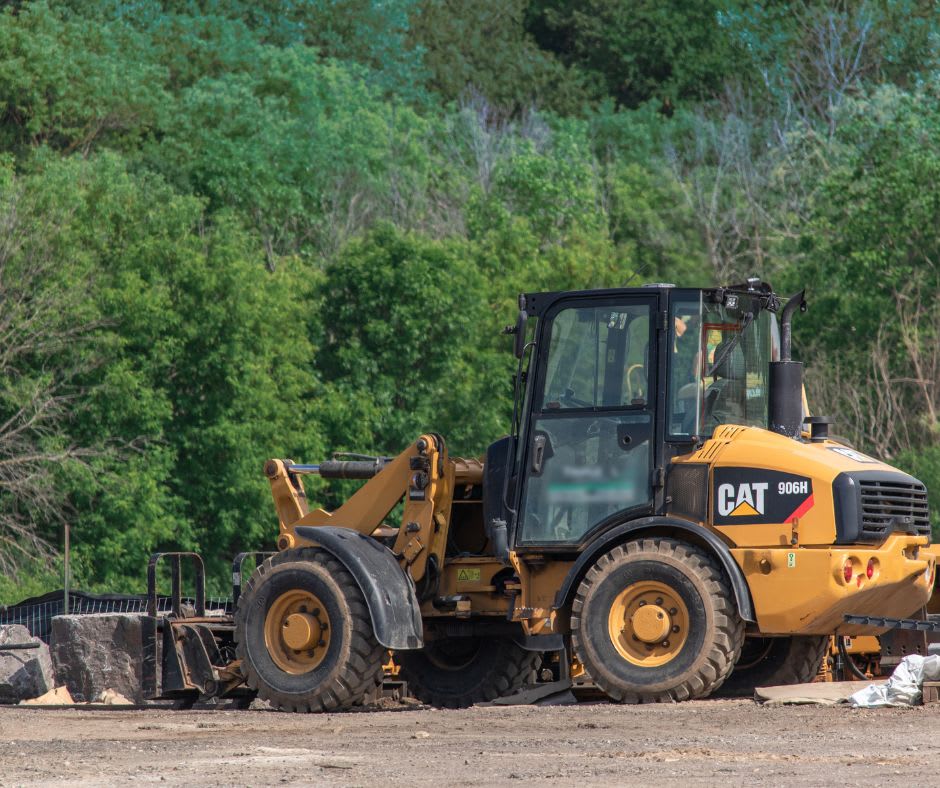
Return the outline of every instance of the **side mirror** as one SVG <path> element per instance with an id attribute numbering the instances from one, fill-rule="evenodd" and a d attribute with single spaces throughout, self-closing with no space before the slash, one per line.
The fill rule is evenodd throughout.
<path id="1" fill-rule="evenodd" d="M 526 310 L 520 309 L 518 314 L 514 332 L 514 354 L 517 359 L 521 359 L 524 352 L 526 341 L 526 332 L 528 316 Z"/>

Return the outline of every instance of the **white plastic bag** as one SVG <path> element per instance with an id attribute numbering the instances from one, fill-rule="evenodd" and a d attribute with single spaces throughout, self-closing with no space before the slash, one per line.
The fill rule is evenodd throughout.
<path id="1" fill-rule="evenodd" d="M 940 680 L 940 656 L 936 655 L 926 657 L 911 655 L 902 659 L 887 682 L 879 685 L 872 684 L 849 697 L 848 701 L 853 707 L 868 708 L 887 706 L 913 706 L 919 701 L 922 693 L 921 688 L 924 681 Z"/>

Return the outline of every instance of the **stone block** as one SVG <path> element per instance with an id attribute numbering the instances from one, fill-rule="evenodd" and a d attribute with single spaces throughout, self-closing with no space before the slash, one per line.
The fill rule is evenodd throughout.
<path id="1" fill-rule="evenodd" d="M 42 695 L 54 687 L 54 671 L 47 644 L 33 637 L 24 625 L 2 625 L 0 629 L 0 703 L 11 704 Z M 38 648 L 14 649 L 4 650 L 3 646 L 38 643 Z"/>
<path id="2" fill-rule="evenodd" d="M 100 614 L 62 615 L 52 619 L 52 657 L 57 682 L 66 686 L 76 702 L 98 702 L 105 690 L 112 690 L 137 703 L 142 702 L 141 684 L 142 646 L 141 613 L 101 613 Z"/>

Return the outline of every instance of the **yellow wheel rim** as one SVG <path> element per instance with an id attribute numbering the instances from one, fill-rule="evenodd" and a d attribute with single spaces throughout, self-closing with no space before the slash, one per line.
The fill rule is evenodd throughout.
<path id="1" fill-rule="evenodd" d="M 326 608 L 318 597 L 309 591 L 296 589 L 281 594 L 273 603 L 267 613 L 264 626 L 265 642 L 269 655 L 281 670 L 295 675 L 309 672 L 321 664 L 329 648 L 331 628 Z"/>
<path id="2" fill-rule="evenodd" d="M 666 584 L 656 581 L 642 581 L 631 585 L 619 593 L 612 603 L 609 613 L 609 635 L 613 644 L 621 656 L 631 663 L 643 667 L 658 667 L 671 661 L 680 653 L 687 639 L 689 630 L 689 616 L 687 607 L 678 593 Z"/>

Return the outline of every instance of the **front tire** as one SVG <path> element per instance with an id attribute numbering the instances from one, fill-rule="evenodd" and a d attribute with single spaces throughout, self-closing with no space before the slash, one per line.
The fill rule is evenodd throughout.
<path id="1" fill-rule="evenodd" d="M 247 582 L 236 612 L 236 653 L 248 686 L 279 710 L 301 712 L 340 711 L 357 705 L 382 682 L 384 649 L 375 638 L 368 609 L 358 584 L 338 560 L 321 548 L 302 548 L 282 551 L 264 562 Z"/>
<path id="2" fill-rule="evenodd" d="M 407 681 L 410 693 L 423 702 L 436 707 L 451 708 L 464 708 L 511 694 L 524 685 L 540 659 L 538 653 L 524 650 L 508 638 L 458 637 L 433 640 L 420 650 L 395 652 L 394 658 L 400 667 L 400 677 Z"/>
<path id="3" fill-rule="evenodd" d="M 649 538 L 620 545 L 600 557 L 585 576 L 577 590 L 572 609 L 572 637 L 575 653 L 595 683 L 614 700 L 627 703 L 668 702 L 705 697 L 718 688 L 731 672 L 743 643 L 744 624 L 736 610 L 733 593 L 721 568 L 712 557 L 698 547 L 668 538 Z"/>

